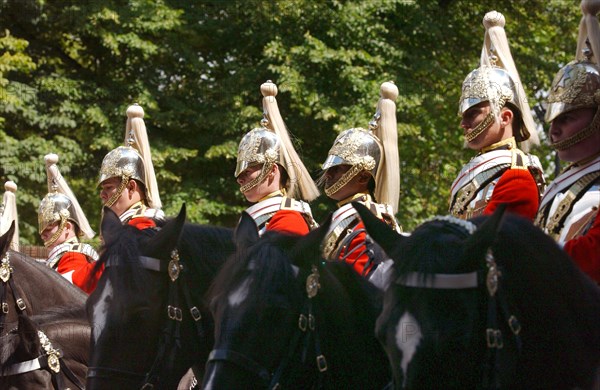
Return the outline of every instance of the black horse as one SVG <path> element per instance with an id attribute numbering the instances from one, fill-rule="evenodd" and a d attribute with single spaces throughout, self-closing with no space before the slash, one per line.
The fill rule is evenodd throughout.
<path id="1" fill-rule="evenodd" d="M 407 238 L 393 232 L 359 204 L 355 204 L 369 233 L 395 262 L 387 275 L 389 283 L 384 298 L 384 309 L 377 321 L 376 334 L 386 350 L 392 366 L 395 389 L 468 389 L 472 388 L 533 389 L 557 389 L 590 388 L 600 361 L 600 290 L 549 237 L 528 221 L 513 215 L 503 216 L 503 207 L 491 217 L 481 217 L 470 222 L 448 217 L 438 217 L 420 226 Z"/>
<path id="2" fill-rule="evenodd" d="M 381 307 L 379 292 L 344 263 L 324 263 L 320 254 L 320 245 L 329 223 L 303 237 L 268 232 L 259 239 L 254 221 L 245 212 L 236 231 L 237 251 L 219 273 L 209 293 L 216 326 L 215 346 L 208 361 L 203 384 L 204 390 L 221 389 L 306 389 L 315 388 L 338 389 L 381 389 L 390 379 L 389 365 L 384 352 L 374 336 L 375 320 Z"/>
<path id="3" fill-rule="evenodd" d="M 9 250 L 15 228 L 13 222 L 7 232 L 0 237 L 0 335 L 17 326 L 18 314 L 34 315 L 52 307 L 64 305 L 84 305 L 87 295 L 77 287 L 70 283 L 61 275 L 33 259 L 21 253 Z"/>
<path id="4" fill-rule="evenodd" d="M 18 326 L 0 338 L 0 389 L 54 389 L 58 390 L 75 389 L 83 389 L 87 371 L 87 362 L 89 351 L 90 327 L 84 305 L 79 305 L 72 307 L 57 307 L 31 317 L 24 315 L 19 315 Z"/>
<path id="5" fill-rule="evenodd" d="M 123 226 L 117 216 L 106 207 L 102 224 L 102 234 L 105 245 L 98 264 L 105 264 L 105 270 L 95 290 L 90 296 L 87 303 L 88 314 L 92 323 L 92 347 L 86 389 L 102 388 L 137 389 L 150 384 L 158 388 L 176 388 L 178 382 L 188 368 L 197 364 L 199 380 L 213 342 L 213 324 L 211 315 L 202 299 L 217 270 L 234 249 L 231 229 L 185 224 L 185 206 L 177 217 L 158 229 L 139 230 L 131 226 Z"/>

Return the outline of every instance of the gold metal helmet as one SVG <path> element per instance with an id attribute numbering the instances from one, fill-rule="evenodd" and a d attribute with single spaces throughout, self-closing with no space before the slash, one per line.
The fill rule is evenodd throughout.
<path id="1" fill-rule="evenodd" d="M 399 169 L 398 140 L 395 101 L 399 93 L 397 86 L 392 82 L 383 82 L 380 87 L 380 97 L 375 115 L 369 125 L 369 129 L 359 128 L 351 128 L 340 133 L 334 142 L 322 167 L 323 171 L 335 166 L 344 164 L 352 166 L 336 182 L 324 189 L 327 196 L 331 196 L 340 190 L 354 177 L 363 171 L 369 172 L 375 181 L 374 195 L 377 201 L 391 206 L 395 213 L 398 209 L 399 191 Z"/>
<path id="2" fill-rule="evenodd" d="M 239 144 L 235 176 L 236 178 L 247 168 L 255 165 L 264 164 L 261 171 L 261 174 L 250 182 L 240 188 L 241 192 L 246 192 L 261 183 L 269 172 L 275 163 L 279 164 L 284 167 L 280 151 L 281 147 L 281 142 L 278 135 L 263 127 L 261 128 L 256 128 L 245 134 Z"/>
<path id="3" fill-rule="evenodd" d="M 515 122 L 515 131 L 513 135 L 518 142 L 522 142 L 531 138 L 531 142 L 535 144 L 539 142 L 535 125 L 521 81 L 512 57 L 504 29 L 505 19 L 503 15 L 496 11 L 491 11 L 484 16 L 483 23 L 486 29 L 479 67 L 468 74 L 462 85 L 462 92 L 459 102 L 458 114 L 462 115 L 468 109 L 482 102 L 489 102 L 491 109 L 490 114 L 472 131 L 464 136 L 469 143 L 494 123 L 502 108 L 508 104 L 512 110 L 516 112 L 519 122 Z"/>
<path id="4" fill-rule="evenodd" d="M 133 104 L 127 108 L 127 118 L 125 133 L 125 146 L 120 146 L 110 151 L 104 158 L 100 170 L 98 185 L 108 179 L 115 177 L 121 180 L 119 187 L 111 197 L 104 205 L 110 207 L 119 199 L 129 180 L 134 179 L 142 183 L 144 187 L 147 202 L 149 207 L 159 209 L 162 207 L 158 191 L 156 179 L 151 157 L 151 153 L 145 124 L 143 120 L 144 112 L 142 108 L 137 104 Z"/>
<path id="5" fill-rule="evenodd" d="M 234 175 L 238 177 L 244 170 L 253 165 L 263 164 L 260 175 L 248 183 L 240 187 L 240 191 L 244 193 L 257 186 L 265 180 L 272 167 L 276 163 L 286 172 L 288 179 L 283 186 L 288 196 L 310 202 L 318 196 L 319 192 L 310 175 L 297 153 L 291 141 L 289 133 L 278 108 L 276 97 L 278 90 L 276 85 L 269 80 L 261 85 L 260 89 L 263 96 L 263 117 L 261 121 L 261 127 L 253 129 L 244 136 L 239 144 L 236 168 Z"/>
<path id="6" fill-rule="evenodd" d="M 59 227 L 52 237 L 45 241 L 43 245 L 48 246 L 54 244 L 63 231 L 67 221 L 73 222 L 79 229 L 79 236 L 85 237 L 91 239 L 95 234 L 91 228 L 75 196 L 70 189 L 66 181 L 60 173 L 57 166 L 58 158 L 57 154 L 49 154 L 44 157 L 45 161 L 48 181 L 48 194 L 41 200 L 38 212 L 38 225 L 40 234 L 47 228 L 54 223 L 58 223 Z"/>
<path id="7" fill-rule="evenodd" d="M 578 143 L 600 130 L 600 68 L 598 64 L 597 57 L 600 52 L 600 28 L 596 14 L 600 11 L 600 1 L 584 1 L 580 3 L 583 14 L 579 29 L 578 43 L 576 59 L 560 69 L 553 81 L 548 100 L 548 104 L 545 119 L 549 124 L 560 115 L 567 112 L 583 108 L 596 108 L 596 113 L 590 124 L 568 138 L 550 145 L 557 150 L 565 150 Z"/>
<path id="8" fill-rule="evenodd" d="M 361 128 L 351 128 L 340 133 L 335 140 L 322 167 L 323 171 L 338 165 L 350 165 L 351 167 L 338 181 L 325 189 L 325 193 L 329 196 L 334 194 L 343 187 L 358 174 L 363 171 L 368 171 L 375 179 L 379 167 L 383 149 L 380 141 L 371 131 Z"/>

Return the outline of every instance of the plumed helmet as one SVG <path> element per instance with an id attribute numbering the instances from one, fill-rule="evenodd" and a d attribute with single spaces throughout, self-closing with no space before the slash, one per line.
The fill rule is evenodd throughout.
<path id="1" fill-rule="evenodd" d="M 392 82 L 383 82 L 380 87 L 380 97 L 375 115 L 369 124 L 369 129 L 359 128 L 351 128 L 340 133 L 334 142 L 322 167 L 324 171 L 334 166 L 346 164 L 352 166 L 336 182 L 325 189 L 325 193 L 330 196 L 337 192 L 355 176 L 361 172 L 366 171 L 371 174 L 375 181 L 374 196 L 378 202 L 390 205 L 395 213 L 398 209 L 399 191 L 399 165 L 398 140 L 395 101 L 399 93 L 397 86 Z"/>
<path id="2" fill-rule="evenodd" d="M 145 124 L 143 119 L 144 113 L 143 108 L 136 103 L 128 107 L 126 112 L 127 118 L 125 132 L 125 146 L 120 146 L 110 151 L 104 158 L 101 166 L 98 186 L 104 181 L 111 178 L 116 177 L 121 179 L 121 184 L 118 188 L 116 193 L 109 199 L 105 205 L 109 207 L 116 201 L 121 194 L 126 184 L 131 178 L 140 181 L 144 186 L 146 198 L 149 207 L 159 209 L 163 206 L 162 205 L 158 191 L 157 183 L 151 156 L 151 152 Z"/>
<path id="3" fill-rule="evenodd" d="M 265 180 L 273 164 L 277 163 L 287 174 L 288 179 L 284 186 L 285 191 L 291 197 L 307 201 L 314 199 L 320 194 L 308 171 L 301 160 L 294 147 L 287 129 L 279 110 L 276 98 L 278 87 L 269 80 L 261 85 L 260 89 L 263 96 L 263 118 L 261 122 L 261 128 L 256 128 L 252 130 L 243 137 L 238 148 L 238 155 L 235 173 L 235 177 L 239 176 L 244 170 L 253 165 L 264 164 L 260 175 L 250 182 L 240 188 L 240 192 L 246 192 L 258 185 Z"/>
<path id="4" fill-rule="evenodd" d="M 348 165 L 360 167 L 360 171 L 367 170 L 375 179 L 379 166 L 383 149 L 380 141 L 372 132 L 362 128 L 351 128 L 340 133 L 336 138 L 328 153 L 326 160 L 322 165 L 322 169 L 326 170 L 334 166 L 341 165 Z"/>
<path id="5" fill-rule="evenodd" d="M 538 144 L 539 140 L 527 98 L 511 54 L 504 28 L 505 22 L 504 16 L 496 11 L 491 11 L 484 16 L 483 23 L 486 29 L 479 67 L 468 74 L 462 85 L 462 92 L 460 97 L 458 114 L 462 115 L 465 111 L 477 104 L 484 102 L 490 102 L 492 114 L 497 116 L 502 108 L 508 104 L 512 110 L 517 110 L 519 122 L 515 128 L 520 130 L 513 134 L 518 142 L 529 140 L 534 144 Z M 480 132 L 473 134 L 473 138 L 480 134 L 486 128 L 481 128 Z"/>
<path id="6" fill-rule="evenodd" d="M 277 163 L 283 166 L 282 156 L 280 152 L 281 146 L 281 142 L 279 136 L 263 127 L 261 128 L 256 128 L 246 133 L 240 142 L 238 149 L 237 161 L 235 173 L 235 177 L 239 176 L 242 172 L 250 166 L 267 163 Z"/>
<path id="7" fill-rule="evenodd" d="M 74 218 L 75 214 L 72 202 L 66 195 L 56 192 L 52 193 L 49 193 L 41 200 L 38 212 L 38 217 L 39 233 L 41 234 L 46 228 L 54 223 L 70 220 L 78 225 Z"/>
<path id="8" fill-rule="evenodd" d="M 108 153 L 104 158 L 102 162 L 98 184 L 99 184 L 108 179 L 115 177 L 139 180 L 142 184 L 146 184 L 144 164 L 143 159 L 138 151 L 134 148 L 130 146 L 119 146 Z"/>
<path id="9" fill-rule="evenodd" d="M 594 108 L 600 106 L 600 68 L 598 64 L 598 57 L 600 53 L 600 27 L 597 15 L 600 11 L 600 0 L 582 0 L 580 7 L 583 15 L 580 23 L 575 60 L 569 63 L 561 69 L 554 78 L 548 99 L 548 104 L 545 119 L 549 123 L 562 113 L 582 108 Z"/>
<path id="10" fill-rule="evenodd" d="M 545 119 L 549 123 L 563 113 L 577 109 L 597 107 L 600 105 L 600 73 L 598 65 L 591 62 L 588 59 L 571 62 L 561 69 L 556 75 L 552 85 L 548 99 L 548 103 Z"/>
<path id="11" fill-rule="evenodd" d="M 66 221 L 70 221 L 74 223 L 78 226 L 80 235 L 90 239 L 94 237 L 95 233 L 91 228 L 87 219 L 69 186 L 57 167 L 58 155 L 54 154 L 49 154 L 44 157 L 46 167 L 48 187 L 48 194 L 41 200 L 38 212 L 38 225 L 40 234 L 48 227 L 54 223 L 59 222 L 59 229 L 52 238 L 45 242 L 45 245 L 50 246 L 56 240 L 64 228 Z"/>

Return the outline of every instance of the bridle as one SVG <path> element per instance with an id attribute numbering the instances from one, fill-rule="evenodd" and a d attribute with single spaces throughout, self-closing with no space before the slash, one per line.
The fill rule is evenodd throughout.
<path id="1" fill-rule="evenodd" d="M 298 325 L 291 337 L 287 352 L 280 362 L 276 370 L 272 372 L 254 360 L 239 352 L 229 349 L 213 349 L 209 356 L 208 362 L 225 361 L 233 364 L 253 374 L 260 379 L 263 384 L 270 390 L 280 389 L 280 385 L 281 379 L 291 360 L 301 344 L 303 345 L 302 356 L 305 357 L 310 344 L 310 339 L 314 337 L 314 342 L 315 358 L 319 376 L 319 380 L 318 387 L 320 388 L 322 384 L 324 374 L 328 369 L 327 361 L 321 350 L 319 333 L 316 324 L 316 317 L 313 308 L 313 300 L 316 296 L 320 287 L 319 278 L 320 276 L 317 268 L 314 264 L 311 269 L 311 273 L 306 277 L 306 295 L 303 301 L 303 308 L 300 313 L 298 320 Z"/>
<path id="2" fill-rule="evenodd" d="M 515 312 L 514 306 L 510 305 L 505 289 L 500 288 L 501 284 L 502 271 L 496 263 L 491 247 L 488 247 L 485 257 L 485 268 L 468 273 L 452 274 L 428 274 L 417 272 L 410 272 L 399 276 L 394 283 L 401 286 L 427 289 L 449 289 L 453 290 L 478 289 L 485 286 L 487 293 L 487 315 L 485 335 L 487 348 L 486 355 L 486 369 L 482 380 L 483 388 L 498 388 L 499 351 L 505 347 L 502 333 L 500 329 L 499 321 L 506 321 L 511 332 L 518 352 L 521 352 L 521 340 L 520 336 L 521 326 Z M 443 221 L 467 231 L 468 235 L 473 234 L 477 228 L 473 223 L 450 216 L 434 217 L 431 221 Z"/>
<path id="3" fill-rule="evenodd" d="M 54 348 L 50 340 L 43 331 L 38 329 L 37 334 L 44 353 L 38 357 L 25 361 L 13 364 L 7 367 L 0 367 L 0 377 L 5 377 L 23 374 L 43 369 L 47 371 L 51 374 L 51 380 L 54 388 L 58 390 L 68 389 L 65 385 L 62 377 L 60 374 L 61 370 L 78 389 L 83 390 L 85 387 L 79 380 L 69 367 L 64 363 L 62 352 L 58 349 Z"/>
<path id="4" fill-rule="evenodd" d="M 180 262 L 178 251 L 174 249 L 171 253 L 169 262 L 157 258 L 146 256 L 139 256 L 140 267 L 147 270 L 168 274 L 170 280 L 167 304 L 167 319 L 160 336 L 156 357 L 149 371 L 143 373 L 107 367 L 97 366 L 88 368 L 87 378 L 110 378 L 119 377 L 126 380 L 142 382 L 141 389 L 152 389 L 158 384 L 163 363 L 170 349 L 179 345 L 180 329 L 184 314 L 179 302 L 180 293 L 184 296 L 184 306 L 189 312 L 195 326 L 200 341 L 204 338 L 205 333 L 202 323 L 202 317 L 200 309 L 193 304 L 190 292 L 186 283 L 179 283 L 179 276 L 184 270 L 184 266 Z M 105 264 L 105 268 L 118 267 L 117 263 L 109 259 Z"/>
<path id="5" fill-rule="evenodd" d="M 48 370 L 52 376 L 53 387 L 59 390 L 65 388 L 62 378 L 59 374 L 62 367 L 62 372 L 81 390 L 85 388 L 63 360 L 61 351 L 52 347 L 51 343 L 47 336 L 40 330 L 38 330 L 38 336 L 42 346 L 46 353 L 36 358 L 26 361 L 13 364 L 7 367 L 0 367 L 0 377 L 4 377 L 26 373 L 42 369 Z M 13 274 L 14 270 L 10 264 L 10 252 L 8 249 L 0 262 L 0 298 L 1 302 L 0 321 L 0 333 L 3 332 L 6 318 L 9 312 L 9 305 L 7 301 L 7 292 L 9 286 L 11 289 L 16 308 L 19 314 L 26 314 L 26 304 L 16 288 Z"/>
<path id="6" fill-rule="evenodd" d="M 10 252 L 8 249 L 0 262 L 0 299 L 1 303 L 0 318 L 0 334 L 3 332 L 6 318 L 9 312 L 9 305 L 7 299 L 8 286 L 11 289 L 16 308 L 19 313 L 26 313 L 26 304 L 24 300 L 20 295 L 18 291 L 15 287 L 13 269 L 9 262 Z"/>

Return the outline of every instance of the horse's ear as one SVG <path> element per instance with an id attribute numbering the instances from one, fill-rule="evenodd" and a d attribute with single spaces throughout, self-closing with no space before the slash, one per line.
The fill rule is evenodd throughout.
<path id="1" fill-rule="evenodd" d="M 41 346 L 37 331 L 37 327 L 33 321 L 25 315 L 19 313 L 18 318 L 18 333 L 20 341 L 20 347 L 25 354 L 30 355 L 36 356 L 40 352 Z"/>
<path id="2" fill-rule="evenodd" d="M 118 238 L 121 233 L 123 226 L 121 221 L 115 212 L 110 209 L 111 208 L 105 206 L 103 209 L 101 225 L 101 230 L 100 232 L 105 246 L 110 246 Z"/>
<path id="3" fill-rule="evenodd" d="M 15 221 L 13 220 L 10 227 L 6 233 L 1 236 L 0 237 L 0 254 L 3 254 L 7 252 L 11 244 L 15 229 Z"/>
<path id="4" fill-rule="evenodd" d="M 479 261 L 485 253 L 493 244 L 501 227 L 507 204 L 500 204 L 491 216 L 489 216 L 485 222 L 466 240 L 465 253 L 477 261 Z"/>
<path id="5" fill-rule="evenodd" d="M 321 245 L 330 227 L 332 219 L 332 213 L 327 218 L 324 223 L 304 236 L 296 243 L 291 252 L 292 263 L 300 267 L 307 267 L 310 265 L 314 264 L 322 259 Z"/>
<path id="6" fill-rule="evenodd" d="M 240 220 L 235 230 L 234 235 L 234 241 L 238 248 L 244 248 L 248 247 L 252 245 L 258 241 L 259 237 L 257 226 L 254 220 L 248 213 L 244 211 L 241 216 Z"/>
<path id="7" fill-rule="evenodd" d="M 364 205 L 358 202 L 352 202 L 352 204 L 359 214 L 367 232 L 386 253 L 389 257 L 393 253 L 399 242 L 400 242 L 406 238 L 399 234 L 392 229 L 384 222 L 378 218 Z"/>
<path id="8" fill-rule="evenodd" d="M 178 214 L 175 218 L 170 220 L 161 227 L 160 231 L 158 231 L 151 241 L 151 245 L 156 248 L 172 248 L 177 245 L 186 220 L 186 205 L 183 203 Z"/>

